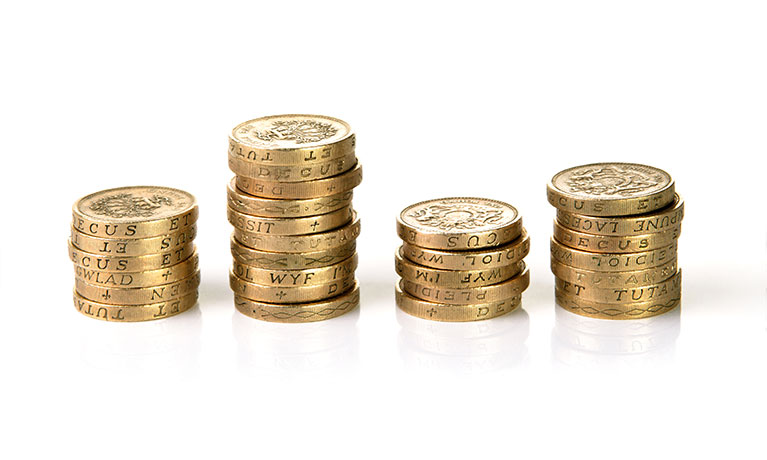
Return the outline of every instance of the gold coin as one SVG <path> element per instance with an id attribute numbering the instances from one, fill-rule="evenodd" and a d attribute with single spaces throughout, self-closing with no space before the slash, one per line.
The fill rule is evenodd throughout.
<path id="1" fill-rule="evenodd" d="M 268 235 L 245 232 L 235 228 L 234 233 L 235 239 L 241 244 L 252 249 L 270 252 L 300 253 L 324 251 L 341 247 L 355 240 L 359 235 L 361 227 L 359 219 L 355 212 L 353 221 L 339 228 L 325 232 L 309 235 Z"/>
<path id="2" fill-rule="evenodd" d="M 234 155 L 229 154 L 229 167 L 231 171 L 240 176 L 269 181 L 291 183 L 318 180 L 338 175 L 350 170 L 357 164 L 357 158 L 353 152 L 347 156 L 320 163 L 306 164 L 295 166 L 279 166 L 265 165 L 247 162 Z"/>
<path id="3" fill-rule="evenodd" d="M 351 128 L 346 122 L 335 118 L 318 115 L 289 114 L 264 117 L 241 123 L 235 127 L 229 137 L 229 154 L 248 162 L 269 165 L 295 165 L 312 164 L 343 157 L 354 152 L 356 140 Z"/>
<path id="4" fill-rule="evenodd" d="M 298 200 L 273 199 L 256 197 L 240 191 L 236 186 L 236 179 L 232 179 L 228 187 L 228 207 L 240 213 L 254 216 L 278 218 L 292 218 L 321 215 L 329 213 L 351 205 L 353 194 L 351 190 L 326 197 Z"/>
<path id="5" fill-rule="evenodd" d="M 107 272 L 142 272 L 156 270 L 169 267 L 185 261 L 195 253 L 195 247 L 193 243 L 177 248 L 156 254 L 134 257 L 126 257 L 107 254 L 96 254 L 83 251 L 73 245 L 70 239 L 68 245 L 70 258 L 74 264 L 82 268 Z"/>
<path id="6" fill-rule="evenodd" d="M 246 266 L 264 269 L 279 270 L 309 269 L 329 266 L 343 261 L 354 255 L 356 251 L 356 241 L 352 240 L 338 247 L 324 250 L 299 253 L 286 253 L 261 251 L 249 248 L 239 243 L 233 235 L 231 239 L 231 251 L 235 262 Z"/>
<path id="7" fill-rule="evenodd" d="M 562 245 L 552 238 L 551 243 L 551 258 L 561 264 L 581 269 L 605 272 L 613 272 L 634 271 L 655 268 L 668 263 L 677 258 L 677 243 L 675 242 L 667 247 L 654 250 L 634 253 L 616 254 L 605 254 L 585 252 Z"/>
<path id="8" fill-rule="evenodd" d="M 525 268 L 525 263 L 520 261 L 509 265 L 494 268 L 473 270 L 444 270 L 426 267 L 413 263 L 402 257 L 400 248 L 395 254 L 395 269 L 398 275 L 405 279 L 424 285 L 433 287 L 440 286 L 450 288 L 462 288 L 487 286 L 505 281 L 521 273 Z"/>
<path id="9" fill-rule="evenodd" d="M 188 310 L 196 305 L 198 298 L 198 293 L 194 292 L 173 300 L 145 305 L 114 305 L 94 302 L 81 296 L 75 291 L 73 295 L 74 304 L 78 311 L 86 316 L 106 321 L 119 322 L 132 322 L 156 320 L 173 316 Z"/>
<path id="10" fill-rule="evenodd" d="M 335 281 L 353 276 L 358 264 L 358 258 L 355 253 L 353 256 L 339 263 L 319 268 L 296 270 L 278 270 L 257 268 L 239 263 L 235 260 L 233 267 L 233 273 L 239 278 L 250 283 L 268 286 L 310 286 L 327 284 Z"/>
<path id="11" fill-rule="evenodd" d="M 227 209 L 228 220 L 236 229 L 249 234 L 276 235 L 285 235 L 289 236 L 317 234 L 332 230 L 351 222 L 354 216 L 353 209 L 349 206 L 326 214 L 316 216 L 289 218 L 279 218 L 257 217 L 240 213 L 230 208 Z"/>
<path id="12" fill-rule="evenodd" d="M 530 251 L 530 238 L 524 230 L 522 235 L 510 244 L 489 250 L 473 251 L 447 251 L 427 249 L 404 243 L 401 248 L 401 253 L 403 257 L 417 264 L 432 268 L 447 270 L 470 270 L 499 268 L 512 265 L 523 259 Z"/>
<path id="13" fill-rule="evenodd" d="M 198 207 L 195 198 L 187 192 L 166 187 L 134 186 L 104 190 L 82 198 L 73 205 L 73 228 L 86 235 L 96 237 L 122 239 L 135 239 L 161 236 L 181 231 L 195 224 L 198 217 Z"/>
<path id="14" fill-rule="evenodd" d="M 101 286 L 121 288 L 140 288 L 153 287 L 178 281 L 193 275 L 198 270 L 199 262 L 199 256 L 195 253 L 190 258 L 185 261 L 167 268 L 156 270 L 140 272 L 125 272 L 117 273 L 88 269 L 75 265 L 75 276 L 80 279 L 89 284 Z"/>
<path id="15" fill-rule="evenodd" d="M 359 306 L 360 298 L 359 285 L 355 282 L 353 288 L 344 294 L 319 302 L 288 304 L 277 304 L 262 302 L 257 302 L 235 295 L 235 305 L 238 311 L 247 316 L 265 321 L 287 323 L 303 323 L 321 321 L 340 316 L 353 310 Z"/>
<path id="16" fill-rule="evenodd" d="M 429 286 L 403 278 L 399 283 L 403 291 L 412 296 L 427 301 L 455 305 L 466 305 L 498 301 L 519 295 L 527 289 L 530 281 L 529 270 L 525 269 L 522 273 L 506 281 L 494 285 L 461 289 Z"/>
<path id="17" fill-rule="evenodd" d="M 328 178 L 302 182 L 283 182 L 269 181 L 239 176 L 235 177 L 237 187 L 245 193 L 265 198 L 286 199 L 308 199 L 333 195 L 351 190 L 360 184 L 362 180 L 362 166 L 358 163 L 354 168 L 342 174 Z"/>
<path id="18" fill-rule="evenodd" d="M 635 303 L 658 301 L 668 297 L 678 295 L 681 289 L 681 269 L 669 279 L 661 282 L 642 286 L 618 288 L 598 288 L 578 284 L 555 278 L 555 285 L 557 290 L 566 296 L 590 302 L 621 305 Z"/>
<path id="19" fill-rule="evenodd" d="M 565 228 L 590 234 L 610 236 L 627 236 L 665 231 L 669 229 L 680 225 L 684 216 L 684 201 L 676 194 L 674 203 L 668 207 L 651 213 L 637 216 L 615 217 L 594 217 L 557 210 L 557 222 Z"/>
<path id="20" fill-rule="evenodd" d="M 279 303 L 309 303 L 324 300 L 341 294 L 353 288 L 355 284 L 354 275 L 325 284 L 296 287 L 268 286 L 250 283 L 239 278 L 232 272 L 230 272 L 230 286 L 235 295 L 258 302 Z"/>
<path id="21" fill-rule="evenodd" d="M 513 311 L 521 305 L 521 296 L 519 295 L 498 301 L 466 305 L 456 305 L 431 302 L 418 299 L 404 292 L 399 283 L 395 289 L 395 298 L 397 306 L 406 313 L 427 320 L 447 322 L 461 322 L 485 320 L 497 317 Z"/>
<path id="22" fill-rule="evenodd" d="M 639 286 L 662 282 L 673 276 L 677 271 L 677 260 L 674 258 L 667 263 L 654 268 L 643 270 L 619 272 L 601 272 L 581 269 L 567 266 L 559 263 L 552 259 L 551 262 L 551 268 L 554 275 L 558 278 L 575 284 L 600 288 L 631 288 Z"/>
<path id="23" fill-rule="evenodd" d="M 75 289 L 80 296 L 93 301 L 111 305 L 144 305 L 177 299 L 197 290 L 200 283 L 200 272 L 196 271 L 194 275 L 173 283 L 154 287 L 125 289 L 99 286 L 89 284 L 78 278 L 75 279 Z"/>
<path id="24" fill-rule="evenodd" d="M 680 305 L 681 301 L 681 291 L 660 301 L 640 302 L 622 305 L 618 304 L 607 304 L 587 301 L 578 299 L 556 290 L 555 295 L 557 304 L 569 311 L 578 315 L 601 319 L 623 320 L 630 319 L 638 319 L 656 316 L 671 311 Z"/>
<path id="25" fill-rule="evenodd" d="M 181 231 L 166 235 L 142 239 L 115 239 L 92 237 L 79 232 L 75 228 L 71 228 L 71 244 L 80 250 L 103 256 L 130 257 L 147 255 L 168 252 L 191 244 L 195 237 L 197 229 L 195 224 Z"/>
<path id="26" fill-rule="evenodd" d="M 667 247 L 678 239 L 681 233 L 681 224 L 662 232 L 643 234 L 638 234 L 630 236 L 615 236 L 593 235 L 568 229 L 562 226 L 555 221 L 554 226 L 554 238 L 560 243 L 566 246 L 584 251 L 602 253 L 629 253 L 647 251 Z"/>
<path id="27" fill-rule="evenodd" d="M 664 171 L 650 166 L 628 163 L 597 163 L 570 168 L 556 174 L 547 187 L 548 201 L 555 207 L 563 211 L 591 216 L 624 216 L 649 213 L 663 208 L 674 202 L 674 182 L 670 175 Z"/>
<path id="28" fill-rule="evenodd" d="M 400 214 L 397 220 L 397 233 L 404 242 L 424 248 L 450 250 L 455 251 L 494 247 L 508 243 L 520 236 L 522 230 L 522 220 L 516 208 L 503 202 L 480 198 L 444 198 L 421 202 L 407 207 Z"/>

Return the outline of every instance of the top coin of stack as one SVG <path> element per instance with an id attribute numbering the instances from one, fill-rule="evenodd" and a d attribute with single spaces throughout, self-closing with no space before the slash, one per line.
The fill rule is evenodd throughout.
<path id="1" fill-rule="evenodd" d="M 354 274 L 357 266 L 356 239 L 360 231 L 360 222 L 352 207 L 353 190 L 362 180 L 362 170 L 355 153 L 356 138 L 350 126 L 342 120 L 318 115 L 277 115 L 250 120 L 235 127 L 229 138 L 229 167 L 237 175 L 228 185 L 228 219 L 235 229 L 230 243 L 234 262 L 230 278 L 237 309 L 243 314 L 266 321 L 287 322 L 308 322 L 333 318 L 354 309 L 359 304 L 359 290 Z"/>
<path id="2" fill-rule="evenodd" d="M 197 303 L 200 276 L 198 268 L 199 262 L 193 241 L 196 235 L 198 208 L 195 198 L 187 192 L 166 187 L 137 186 L 106 190 L 89 195 L 77 201 L 73 207 L 73 221 L 69 246 L 70 257 L 75 266 L 75 281 L 74 303 L 79 312 L 94 318 L 110 321 L 143 321 L 165 318 L 188 310 Z"/>
<path id="3" fill-rule="evenodd" d="M 417 203 L 404 209 L 397 220 L 397 233 L 404 242 L 395 255 L 395 268 L 401 279 L 396 288 L 396 300 L 400 309 L 414 316 L 437 321 L 473 321 L 493 318 L 512 311 L 521 304 L 521 293 L 529 286 L 529 273 L 522 259 L 529 253 L 529 238 L 523 228 L 521 216 L 515 208 L 503 202 L 480 198 L 444 198 Z"/>
<path id="4" fill-rule="evenodd" d="M 556 297 L 559 305 L 570 311 L 581 315 L 605 319 L 626 319 L 650 317 L 675 309 L 681 302 L 681 272 L 677 264 L 677 245 L 684 213 L 684 203 L 675 190 L 674 179 L 665 171 L 649 166 L 626 163 L 598 163 L 570 168 L 555 175 L 548 185 L 548 200 L 558 210 L 551 245 L 551 266 L 556 278 Z"/>

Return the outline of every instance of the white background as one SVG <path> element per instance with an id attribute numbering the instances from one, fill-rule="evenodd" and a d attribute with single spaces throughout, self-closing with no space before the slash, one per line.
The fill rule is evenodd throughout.
<path id="1" fill-rule="evenodd" d="M 441 457 L 476 458 L 526 456 L 669 458 L 673 455 L 763 459 L 767 340 L 764 192 L 767 108 L 766 19 L 763 1 L 616 1 L 549 2 L 208 2 L 8 2 L 0 13 L 2 204 L 0 251 L 0 425 L 0 453 L 5 458 L 144 458 Z M 366 178 L 354 198 L 364 226 L 359 243 L 362 310 L 327 323 L 289 326 L 263 323 L 235 314 L 227 283 L 229 226 L 225 218 L 226 136 L 235 124 L 264 114 L 323 113 L 348 120 L 355 129 Z M 685 290 L 681 313 L 637 323 L 587 321 L 555 309 L 547 246 L 554 212 L 545 199 L 545 183 L 559 169 L 594 161 L 633 161 L 662 167 L 674 176 L 688 208 L 679 250 Z M 156 323 L 111 325 L 80 316 L 71 305 L 72 269 L 65 252 L 71 205 L 78 197 L 104 188 L 142 184 L 170 185 L 195 193 L 201 205 L 199 245 L 204 279 L 199 307 L 181 316 Z M 505 200 L 517 206 L 534 241 L 528 262 L 534 277 L 521 311 L 492 322 L 458 325 L 432 324 L 397 314 L 394 303 L 395 216 L 405 205 L 424 199 L 459 194 Z"/>

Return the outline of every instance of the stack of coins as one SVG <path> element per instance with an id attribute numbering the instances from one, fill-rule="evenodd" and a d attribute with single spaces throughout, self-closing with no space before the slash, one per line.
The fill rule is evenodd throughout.
<path id="1" fill-rule="evenodd" d="M 529 273 L 522 259 L 529 253 L 530 243 L 529 238 L 522 226 L 522 220 L 517 210 L 509 204 L 482 198 L 444 198 L 417 203 L 404 209 L 397 220 L 397 232 L 404 243 L 395 254 L 395 268 L 401 279 L 396 288 L 396 302 L 400 309 L 414 316 L 435 321 L 472 321 L 488 319 L 513 311 L 521 304 L 521 294 L 529 286 Z"/>
<path id="2" fill-rule="evenodd" d="M 551 267 L 555 276 L 557 304 L 576 314 L 603 319 L 626 319 L 650 317 L 667 312 L 677 307 L 681 300 L 681 273 L 677 265 L 677 241 L 680 234 L 684 211 L 683 201 L 676 193 L 673 179 L 665 171 L 645 165 L 622 163 L 600 163 L 571 168 L 556 174 L 548 185 L 548 200 L 558 210 L 551 245 Z"/>
<path id="3" fill-rule="evenodd" d="M 356 239 L 360 232 L 360 222 L 352 206 L 353 189 L 362 181 L 362 171 L 355 154 L 356 137 L 348 124 L 335 118 L 313 115 L 280 115 L 260 118 L 242 123 L 234 128 L 229 139 L 229 167 L 237 175 L 228 186 L 228 220 L 235 227 L 230 246 L 234 260 L 229 282 L 235 294 L 235 307 L 245 315 L 262 320 L 287 323 L 319 321 L 339 316 L 358 307 L 360 290 L 354 276 L 357 265 Z"/>
<path id="4" fill-rule="evenodd" d="M 172 316 L 188 310 L 197 303 L 200 280 L 199 261 L 193 241 L 197 230 L 198 207 L 195 198 L 189 193 L 172 188 L 148 186 L 137 186 L 106 190 L 89 195 L 77 201 L 73 207 L 73 222 L 69 244 L 70 257 L 75 266 L 75 281 L 74 304 L 81 314 L 102 320 L 123 322 L 155 320 Z"/>

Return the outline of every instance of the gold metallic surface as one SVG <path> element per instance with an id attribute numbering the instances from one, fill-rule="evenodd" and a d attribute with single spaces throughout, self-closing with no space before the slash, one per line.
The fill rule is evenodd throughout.
<path id="1" fill-rule="evenodd" d="M 173 300 L 145 305 L 114 305 L 94 302 L 84 298 L 76 292 L 73 293 L 74 306 L 83 315 L 100 320 L 114 322 L 135 322 L 156 320 L 174 316 L 190 309 L 196 305 L 199 296 L 196 291 Z"/>
<path id="2" fill-rule="evenodd" d="M 336 176 L 353 169 L 357 162 L 356 154 L 352 153 L 343 157 L 319 163 L 297 165 L 299 166 L 277 166 L 258 164 L 245 161 L 234 155 L 229 154 L 229 169 L 238 176 L 251 178 L 259 180 L 290 183 L 312 181 Z"/>
<path id="3" fill-rule="evenodd" d="M 675 193 L 674 181 L 669 174 L 662 170 L 649 166 L 630 163 L 597 163 L 570 168 L 556 174 L 547 186 L 547 196 L 550 203 L 559 210 L 591 216 L 625 216 L 649 213 L 666 207 L 674 201 Z"/>
<path id="4" fill-rule="evenodd" d="M 328 178 L 302 182 L 280 182 L 249 178 L 242 176 L 235 177 L 237 188 L 248 194 L 265 198 L 282 199 L 308 199 L 329 196 L 351 190 L 360 184 L 362 180 L 362 166 L 358 163 L 354 168 L 342 174 Z"/>
<path id="5" fill-rule="evenodd" d="M 235 305 L 238 311 L 247 316 L 265 321 L 287 323 L 301 323 L 321 321 L 340 316 L 353 310 L 359 306 L 360 300 L 360 293 L 359 286 L 356 282 L 350 291 L 341 295 L 319 302 L 288 304 L 277 304 L 254 301 L 235 295 Z"/>
<path id="6" fill-rule="evenodd" d="M 522 234 L 522 219 L 517 210 L 509 204 L 489 199 L 460 197 L 430 200 L 410 205 L 401 212 L 397 219 L 397 232 L 401 239 L 410 244 L 424 248 L 455 251 L 497 247 L 510 242 Z"/>
<path id="7" fill-rule="evenodd" d="M 195 251 L 195 245 L 191 243 L 181 247 L 155 254 L 135 257 L 129 257 L 107 254 L 89 253 L 73 246 L 70 240 L 68 245 L 70 258 L 75 265 L 87 269 L 105 272 L 140 272 L 156 270 L 169 267 L 187 260 Z"/>
<path id="8" fill-rule="evenodd" d="M 326 232 L 343 226 L 351 222 L 355 214 L 350 205 L 332 212 L 323 215 L 304 217 L 282 218 L 257 217 L 239 213 L 231 208 L 227 208 L 227 216 L 229 221 L 236 229 L 250 234 L 267 235 L 286 235 L 291 236 L 315 234 Z"/>
<path id="9" fill-rule="evenodd" d="M 466 288 L 452 288 L 428 286 L 404 278 L 399 282 L 402 291 L 416 298 L 431 302 L 455 305 L 467 305 L 499 301 L 520 295 L 528 288 L 530 281 L 529 270 L 525 269 L 522 273 L 509 280 L 489 286 Z"/>
<path id="10" fill-rule="evenodd" d="M 669 227 L 666 231 L 646 234 L 639 234 L 628 236 L 615 236 L 593 235 L 568 229 L 555 222 L 553 235 L 558 242 L 566 246 L 584 251 L 600 253 L 629 253 L 647 251 L 667 247 L 678 239 L 681 233 L 681 224 L 674 227 Z"/>
<path id="11" fill-rule="evenodd" d="M 358 258 L 356 254 L 339 263 L 320 268 L 297 270 L 283 270 L 263 269 L 241 264 L 234 260 L 232 272 L 239 278 L 250 283 L 267 286 L 310 286 L 327 284 L 335 281 L 353 276 L 358 264 Z"/>
<path id="12" fill-rule="evenodd" d="M 290 253 L 270 252 L 255 250 L 242 245 L 232 236 L 230 243 L 231 251 L 235 262 L 246 266 L 264 269 L 279 270 L 311 269 L 329 266 L 344 261 L 356 253 L 356 242 L 352 240 L 338 247 L 325 250 L 300 253 Z"/>
<path id="13" fill-rule="evenodd" d="M 667 263 L 655 268 L 644 270 L 620 272 L 602 272 L 570 267 L 557 262 L 551 259 L 551 268 L 553 273 L 556 277 L 574 284 L 599 288 L 630 288 L 662 282 L 673 276 L 677 271 L 677 260 L 675 258 Z"/>
<path id="14" fill-rule="evenodd" d="M 180 263 L 162 269 L 142 272 L 124 272 L 118 273 L 88 269 L 75 265 L 75 277 L 85 282 L 94 285 L 117 288 L 143 288 L 156 286 L 173 283 L 193 275 L 198 270 L 199 264 L 199 256 L 195 253 L 188 259 Z"/>
<path id="15" fill-rule="evenodd" d="M 677 247 L 676 242 L 665 248 L 643 252 L 620 254 L 601 254 L 582 251 L 564 246 L 551 238 L 551 257 L 559 263 L 581 269 L 605 272 L 617 272 L 642 270 L 658 267 L 676 259 Z"/>
<path id="16" fill-rule="evenodd" d="M 235 239 L 242 245 L 257 250 L 269 252 L 302 253 L 323 251 L 341 247 L 355 240 L 359 236 L 361 228 L 360 221 L 355 212 L 353 221 L 339 228 L 325 232 L 311 235 L 270 235 L 250 233 L 235 229 L 234 234 Z"/>
<path id="17" fill-rule="evenodd" d="M 144 305 L 177 299 L 197 290 L 200 283 L 200 271 L 191 276 L 174 283 L 154 287 L 125 289 L 99 286 L 86 283 L 79 278 L 75 278 L 75 290 L 82 297 L 93 301 L 111 305 Z"/>
<path id="18" fill-rule="evenodd" d="M 466 270 L 489 269 L 511 265 L 523 259 L 530 251 L 530 238 L 524 230 L 519 238 L 504 246 L 476 251 L 448 251 L 423 248 L 406 243 L 401 248 L 403 257 L 414 263 L 427 267 L 445 270 Z"/>
<path id="19" fill-rule="evenodd" d="M 503 282 L 521 273 L 525 268 L 525 264 L 521 261 L 500 267 L 474 270 L 444 270 L 427 267 L 416 264 L 401 256 L 401 248 L 395 254 L 395 269 L 398 275 L 404 279 L 428 286 L 439 286 L 451 288 L 481 287 Z"/>
<path id="20" fill-rule="evenodd" d="M 395 300 L 399 308 L 406 313 L 427 320 L 447 322 L 460 322 L 484 320 L 494 318 L 512 312 L 521 305 L 521 299 L 519 295 L 499 301 L 467 305 L 454 305 L 430 302 L 418 299 L 404 292 L 399 284 L 395 288 Z"/>
<path id="21" fill-rule="evenodd" d="M 667 207 L 648 214 L 618 217 L 594 217 L 557 210 L 557 222 L 565 228 L 590 234 L 610 236 L 629 236 L 639 234 L 645 234 L 664 231 L 673 227 L 680 225 L 684 217 L 684 202 L 677 193 L 673 203 Z"/>
<path id="22" fill-rule="evenodd" d="M 240 191 L 236 186 L 236 179 L 231 179 L 227 191 L 229 208 L 240 213 L 252 216 L 279 218 L 294 218 L 326 214 L 351 205 L 353 194 L 352 190 L 325 197 L 297 200 L 273 199 L 256 197 Z"/>
<path id="23" fill-rule="evenodd" d="M 232 272 L 230 272 L 230 286 L 236 296 L 255 301 L 279 304 L 292 303 L 307 303 L 319 301 L 342 294 L 355 287 L 355 280 L 353 275 L 324 284 L 310 285 L 295 287 L 264 285 L 250 283 L 239 278 Z"/>
<path id="24" fill-rule="evenodd" d="M 555 289 L 563 295 L 584 301 L 614 305 L 626 305 L 634 303 L 655 302 L 662 301 L 669 297 L 677 296 L 681 290 L 682 275 L 680 270 L 670 278 L 659 283 L 625 288 L 599 288 L 573 283 L 555 277 Z"/>
<path id="25" fill-rule="evenodd" d="M 142 239 L 116 239 L 95 237 L 86 235 L 71 227 L 71 244 L 82 251 L 105 256 L 130 257 L 143 256 L 167 252 L 191 244 L 196 236 L 197 230 L 196 223 L 180 231 L 166 235 Z"/>
<path id="26" fill-rule="evenodd" d="M 557 304 L 569 311 L 576 314 L 600 319 L 621 320 L 646 318 L 659 315 L 670 311 L 678 307 L 681 302 L 681 291 L 676 293 L 674 296 L 669 296 L 662 300 L 646 302 L 637 302 L 625 305 L 607 304 L 587 301 L 578 299 L 556 290 L 555 295 Z"/>

